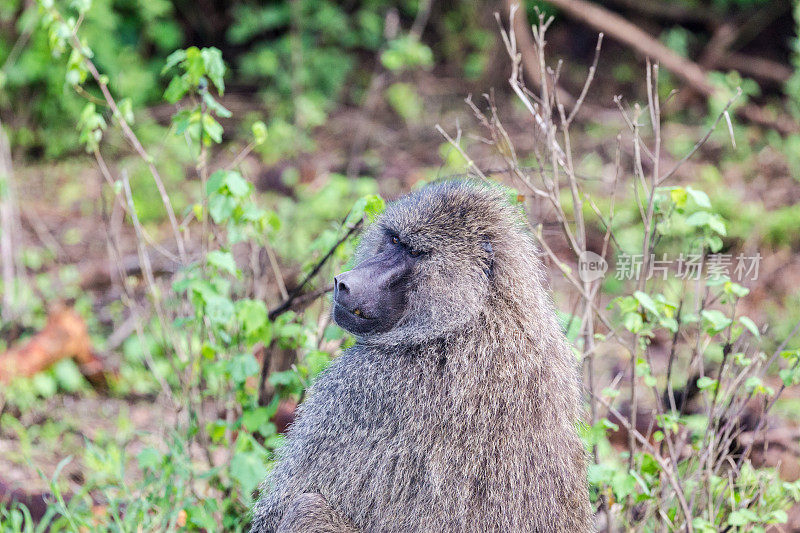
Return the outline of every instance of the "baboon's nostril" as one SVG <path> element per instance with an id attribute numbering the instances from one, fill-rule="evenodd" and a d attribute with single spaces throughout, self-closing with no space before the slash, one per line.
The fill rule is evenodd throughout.
<path id="1" fill-rule="evenodd" d="M 347 284 L 343 281 L 336 278 L 335 280 L 336 286 L 338 291 L 342 292 L 347 293 L 349 292 L 349 288 Z"/>

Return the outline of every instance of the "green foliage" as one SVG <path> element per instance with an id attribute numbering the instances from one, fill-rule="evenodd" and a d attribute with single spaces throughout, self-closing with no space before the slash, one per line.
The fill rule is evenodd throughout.
<path id="1" fill-rule="evenodd" d="M 224 81 L 225 67 L 219 50 L 215 48 L 203 48 L 191 47 L 185 50 L 178 50 L 170 54 L 162 71 L 162 75 L 177 67 L 181 74 L 173 76 L 164 94 L 164 98 L 169 102 L 175 104 L 190 94 L 194 105 L 177 112 L 173 117 L 176 135 L 187 135 L 190 143 L 199 144 L 201 137 L 203 147 L 222 142 L 223 128 L 213 116 L 228 118 L 232 114 L 218 102 L 209 92 L 209 82 L 215 86 L 221 96 L 224 92 Z"/>
<path id="2" fill-rule="evenodd" d="M 87 100 L 67 87 L 85 82 L 86 74 L 80 64 L 80 54 L 70 53 L 69 60 L 63 68 L 52 68 L 52 53 L 65 53 L 68 32 L 63 29 L 53 32 L 47 11 L 53 3 L 42 3 L 40 8 L 28 2 L 9 0 L 0 11 L 0 65 L 10 60 L 0 75 L 0 107 L 14 110 L 21 123 L 11 131 L 12 144 L 31 151 L 42 151 L 49 157 L 60 156 L 74 149 L 79 139 L 71 134 Z M 134 108 L 157 101 L 160 94 L 158 75 L 162 55 L 178 46 L 183 38 L 179 23 L 175 20 L 172 3 L 161 0 L 146 3 L 109 0 L 95 0 L 90 2 L 76 2 L 67 7 L 66 17 L 74 23 L 81 16 L 80 32 L 92 45 L 93 60 L 106 75 L 113 86 L 128 96 Z M 10 56 L 16 44 L 18 56 Z"/>
<path id="3" fill-rule="evenodd" d="M 422 118 L 424 111 L 422 102 L 415 88 L 409 84 L 399 82 L 391 85 L 385 92 L 385 96 L 394 111 L 408 123 L 416 123 Z"/>
<path id="4" fill-rule="evenodd" d="M 282 439 L 271 419 L 283 399 L 298 399 L 330 362 L 335 347 L 346 341 L 344 332 L 332 325 L 318 333 L 316 317 L 285 312 L 272 316 L 263 299 L 254 297 L 251 284 L 252 266 L 238 251 L 273 248 L 286 257 L 308 257 L 309 265 L 327 256 L 335 269 L 352 254 L 354 238 L 345 238 L 384 209 L 384 201 L 376 195 L 374 181 L 333 176 L 320 192 L 297 187 L 298 199 L 271 199 L 271 208 L 237 168 L 220 168 L 211 172 L 205 161 L 206 149 L 222 140 L 223 130 L 217 118 L 231 115 L 211 94 L 212 87 L 221 95 L 224 91 L 225 67 L 218 49 L 192 47 L 170 53 L 161 72 L 171 76 L 163 98 L 182 107 L 173 117 L 172 128 L 199 152 L 198 172 L 203 177 L 203 187 L 183 191 L 194 200 L 186 211 L 185 225 L 201 234 L 205 247 L 197 260 L 184 264 L 168 288 L 149 287 L 149 298 L 158 311 L 136 334 L 125 340 L 119 377 L 109 383 L 113 395 L 166 393 L 176 406 L 188 413 L 188 419 L 174 426 L 169 441 L 144 448 L 134 457 L 127 457 L 129 439 L 123 431 L 115 439 L 99 434 L 87 439 L 83 454 L 79 458 L 85 478 L 81 489 L 67 501 L 62 497 L 63 482 L 59 478 L 66 459 L 48 482 L 55 497 L 42 526 L 54 531 L 92 529 L 99 522 L 115 530 L 173 530 L 180 526 L 192 529 L 244 531 L 255 491 Z M 29 380 L 16 380 L 7 392 L 8 401 L 24 413 L 42 398 L 51 398 L 59 392 L 81 393 L 89 389 L 75 364 L 65 360 L 46 373 L 39 373 Z M 92 48 L 71 38 L 71 31 L 80 29 L 73 19 L 65 19 L 52 3 L 42 2 L 53 49 L 67 60 L 66 81 L 82 91 L 89 83 L 87 60 L 95 57 Z M 77 122 L 80 140 L 87 151 L 97 155 L 106 136 L 113 135 L 122 118 L 130 125 L 134 108 L 130 100 L 119 100 L 116 124 L 107 122 L 93 101 L 86 104 Z M 272 373 L 267 379 L 276 391 L 270 401 L 261 402 L 260 378 L 263 362 L 255 357 L 260 350 L 292 350 L 297 358 L 289 371 Z M 31 526 L 24 507 L 0 505 L 1 531 L 22 531 Z M 265 144 L 274 134 L 262 121 L 253 123 L 251 147 Z M 24 438 L 28 430 L 6 414 L 2 427 L 16 427 Z M 102 495 L 105 510 L 99 518 L 91 495 Z M 205 409 L 216 401 L 223 409 Z M 120 194 L 123 187 L 113 187 L 114 196 Z M 198 464 L 197 449 L 206 458 Z M 43 318 L 44 308 L 33 309 Z M 79 15 L 89 6 L 79 5 Z M 101 73 L 101 85 L 109 82 Z M 136 192 L 133 205 L 139 211 Z M 306 207 L 298 210 L 296 200 Z"/>
<path id="5" fill-rule="evenodd" d="M 433 63 L 433 58 L 431 50 L 425 45 L 412 36 L 404 36 L 390 41 L 386 50 L 381 54 L 380 58 L 382 63 L 388 70 L 396 72 L 418 68 L 430 68 Z"/>
<path id="6" fill-rule="evenodd" d="M 237 60 L 237 71 L 242 80 L 258 84 L 269 118 L 266 124 L 270 143 L 260 145 L 259 150 L 268 161 L 309 150 L 313 146 L 308 130 L 324 123 L 332 107 L 338 100 L 354 67 L 355 54 L 361 50 L 376 51 L 383 41 L 383 23 L 381 14 L 386 4 L 382 2 L 371 2 L 350 11 L 333 1 L 302 0 L 266 5 L 255 2 L 239 2 L 233 10 L 233 22 L 226 34 L 231 43 L 238 46 L 247 45 L 248 51 Z"/>

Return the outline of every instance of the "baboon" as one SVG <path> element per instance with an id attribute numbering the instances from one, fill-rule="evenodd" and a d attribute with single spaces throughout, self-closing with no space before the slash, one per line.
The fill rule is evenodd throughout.
<path id="1" fill-rule="evenodd" d="M 544 269 L 519 208 L 513 206 L 499 187 L 468 181 L 451 181 L 429 185 L 395 202 L 365 232 L 356 254 L 355 268 L 334 278 L 333 319 L 358 339 L 319 378 L 302 404 L 254 511 L 252 532 L 585 532 L 592 529 L 583 444 L 577 435 L 581 406 L 577 361 L 560 330 L 547 289 Z"/>

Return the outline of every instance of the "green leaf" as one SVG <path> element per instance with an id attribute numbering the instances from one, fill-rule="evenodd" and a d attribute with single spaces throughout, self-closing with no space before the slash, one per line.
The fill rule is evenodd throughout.
<path id="1" fill-rule="evenodd" d="M 32 377 L 32 385 L 37 394 L 45 398 L 49 398 L 55 395 L 57 391 L 57 384 L 55 380 L 51 375 L 44 373 L 38 373 Z"/>
<path id="2" fill-rule="evenodd" d="M 103 132 L 107 125 L 103 116 L 97 113 L 95 103 L 89 102 L 84 107 L 78 122 L 78 126 L 80 130 L 79 141 L 85 145 L 87 152 L 93 152 L 99 147 L 99 143 L 102 138 Z"/>
<path id="3" fill-rule="evenodd" d="M 623 499 L 634 492 L 637 484 L 636 478 L 629 473 L 618 469 L 613 477 L 610 485 L 617 499 Z"/>
<path id="4" fill-rule="evenodd" d="M 388 46 L 381 56 L 381 62 L 387 69 L 396 72 L 417 67 L 427 68 L 433 65 L 433 55 L 431 49 L 420 41 L 415 37 L 408 35 L 391 41 Z"/>
<path id="5" fill-rule="evenodd" d="M 228 425 L 224 421 L 220 420 L 216 420 L 208 423 L 206 428 L 210 438 L 216 443 L 220 443 L 223 439 L 225 435 Z"/>
<path id="6" fill-rule="evenodd" d="M 384 96 L 391 107 L 405 122 L 411 124 L 419 122 L 424 115 L 425 111 L 423 102 L 416 87 L 410 83 L 397 82 L 388 87 L 384 92 Z"/>
<path id="7" fill-rule="evenodd" d="M 695 530 L 699 533 L 717 533 L 718 531 L 717 527 L 711 522 L 704 518 L 696 517 L 692 520 L 692 524 Z"/>
<path id="8" fill-rule="evenodd" d="M 608 387 L 602 390 L 603 397 L 604 396 L 608 398 L 616 398 L 620 393 L 619 389 L 615 389 Z"/>
<path id="9" fill-rule="evenodd" d="M 219 116 L 225 118 L 231 117 L 232 113 L 213 98 L 208 92 L 203 92 L 203 100 L 206 104 L 208 108 Z"/>
<path id="10" fill-rule="evenodd" d="M 236 203 L 235 199 L 227 195 L 219 194 L 214 194 L 209 199 L 209 213 L 216 224 L 221 224 L 227 221 L 233 213 Z"/>
<path id="11" fill-rule="evenodd" d="M 74 392 L 82 388 L 85 383 L 83 376 L 75 363 L 72 359 L 63 359 L 56 364 L 53 368 L 56 379 L 61 388 L 70 392 Z"/>
<path id="12" fill-rule="evenodd" d="M 244 353 L 235 356 L 228 362 L 228 370 L 233 381 L 238 384 L 244 383 L 246 379 L 259 373 L 260 369 L 259 365 L 252 353 Z"/>
<path id="13" fill-rule="evenodd" d="M 222 140 L 223 129 L 221 125 L 216 121 L 212 115 L 208 114 L 204 114 L 202 117 L 203 131 L 205 135 L 203 142 L 209 145 L 209 140 L 219 144 Z"/>
<path id="14" fill-rule="evenodd" d="M 731 294 L 735 296 L 740 298 L 746 296 L 750 292 L 749 289 L 731 281 L 727 281 L 724 286 L 724 290 L 727 294 Z"/>
<path id="15" fill-rule="evenodd" d="M 699 190 L 693 189 L 691 186 L 687 186 L 686 192 L 699 207 L 707 209 L 711 209 L 711 204 L 709 198 L 705 192 Z"/>
<path id="16" fill-rule="evenodd" d="M 701 390 L 712 389 L 716 387 L 717 381 L 707 376 L 701 376 L 697 381 L 697 387 Z"/>
<path id="17" fill-rule="evenodd" d="M 779 523 L 786 523 L 788 520 L 788 515 L 785 511 L 781 509 L 777 509 L 771 513 L 770 517 L 766 522 L 770 524 Z"/>
<path id="18" fill-rule="evenodd" d="M 590 484 L 595 485 L 608 484 L 610 481 L 616 470 L 611 464 L 589 464 L 587 470 L 587 479 Z"/>
<path id="19" fill-rule="evenodd" d="M 129 124 L 134 124 L 134 116 L 132 106 L 132 102 L 130 98 L 124 98 L 118 102 L 117 106 L 118 106 L 119 113 L 124 120 Z"/>
<path id="20" fill-rule="evenodd" d="M 721 332 L 731 324 L 732 320 L 723 313 L 717 310 L 704 310 L 700 313 L 702 317 L 706 322 L 707 329 L 710 333 L 715 334 Z"/>
<path id="21" fill-rule="evenodd" d="M 673 187 L 670 192 L 670 197 L 674 204 L 675 203 L 678 208 L 682 208 L 685 206 L 687 199 L 687 191 L 680 187 Z"/>
<path id="22" fill-rule="evenodd" d="M 243 197 L 250 193 L 250 185 L 248 181 L 244 179 L 238 171 L 230 170 L 218 170 L 211 175 L 206 185 L 207 194 L 218 193 L 228 193 L 233 196 L 238 197 Z"/>
<path id="23" fill-rule="evenodd" d="M 627 329 L 633 333 L 638 333 L 641 329 L 643 325 L 643 321 L 641 315 L 637 312 L 632 312 L 630 313 L 626 313 L 623 317 L 623 323 L 626 329 Z"/>
<path id="24" fill-rule="evenodd" d="M 264 436 L 269 436 L 275 432 L 275 426 L 270 422 L 270 418 L 274 415 L 278 404 L 274 401 L 274 407 L 270 406 L 258 407 L 254 409 L 245 410 L 242 415 L 242 425 L 249 431 L 254 433 L 256 432 L 260 433 Z"/>
<path id="25" fill-rule="evenodd" d="M 195 526 L 189 530 L 195 529 L 208 531 L 212 531 L 218 528 L 218 523 L 215 514 L 218 510 L 217 501 L 207 499 L 198 505 L 188 505 L 185 509 L 187 513 L 187 525 Z"/>
<path id="26" fill-rule="evenodd" d="M 639 291 L 635 291 L 634 296 L 638 302 L 642 305 L 642 307 L 654 315 L 659 317 L 659 312 L 650 296 L 643 292 Z"/>
<path id="27" fill-rule="evenodd" d="M 190 87 L 186 80 L 182 75 L 173 77 L 164 93 L 164 99 L 170 103 L 176 103 L 182 99 L 188 91 Z"/>
<path id="28" fill-rule="evenodd" d="M 215 267 L 218 271 L 227 273 L 238 277 L 239 273 L 233 256 L 230 252 L 226 252 L 219 250 L 211 251 L 207 256 L 207 263 L 211 266 Z"/>
<path id="29" fill-rule="evenodd" d="M 149 469 L 155 469 L 161 466 L 164 457 L 161 452 L 151 447 L 147 447 L 137 454 L 137 460 L 140 469 L 144 470 Z"/>
<path id="30" fill-rule="evenodd" d="M 172 121 L 175 128 L 176 135 L 182 135 L 189 127 L 192 123 L 196 121 L 194 113 L 191 110 L 186 109 L 179 111 L 172 117 Z"/>
<path id="31" fill-rule="evenodd" d="M 669 317 L 671 318 L 659 318 L 659 324 L 674 333 L 678 330 L 679 326 L 676 319 Z"/>
<path id="32" fill-rule="evenodd" d="M 686 223 L 690 226 L 695 227 L 703 227 L 715 232 L 720 235 L 725 236 L 727 233 L 723 219 L 718 215 L 703 211 L 698 211 L 693 213 L 686 219 Z"/>
<path id="33" fill-rule="evenodd" d="M 710 251 L 715 253 L 720 251 L 723 246 L 723 242 L 721 238 L 715 235 L 707 236 L 707 241 Z"/>
<path id="34" fill-rule="evenodd" d="M 800 358 L 800 350 L 785 350 L 780 353 L 781 357 L 791 363 L 793 363 Z"/>
<path id="35" fill-rule="evenodd" d="M 754 522 L 758 521 L 758 515 L 753 511 L 749 509 L 739 509 L 732 512 L 728 517 L 727 524 L 735 527 L 744 526 Z"/>
<path id="36" fill-rule="evenodd" d="M 223 94 L 225 89 L 223 77 L 225 73 L 225 67 L 220 50 L 214 47 L 209 47 L 201 49 L 201 53 L 204 64 L 206 74 L 217 89 L 220 94 Z"/>
<path id="37" fill-rule="evenodd" d="M 308 375 L 310 379 L 314 379 L 323 371 L 328 367 L 331 361 L 329 353 L 319 350 L 313 350 L 304 357 L 303 362 L 308 369 Z"/>
<path id="38" fill-rule="evenodd" d="M 742 315 L 738 320 L 741 325 L 748 329 L 753 336 L 760 339 L 760 332 L 756 324 L 748 317 Z"/>
<path id="39" fill-rule="evenodd" d="M 206 183 L 206 194 L 210 195 L 213 193 L 219 192 L 222 188 L 225 182 L 226 175 L 228 171 L 221 169 L 212 173 L 211 175 Z"/>
<path id="40" fill-rule="evenodd" d="M 715 214 L 710 219 L 708 223 L 708 227 L 720 235 L 723 236 L 727 235 L 727 232 L 725 224 L 723 220 L 720 216 Z"/>
<path id="41" fill-rule="evenodd" d="M 745 389 L 749 392 L 751 391 L 756 394 L 764 394 L 768 396 L 774 395 L 774 390 L 770 387 L 764 385 L 762 380 L 757 376 L 751 376 L 745 381 L 744 385 Z"/>
<path id="42" fill-rule="evenodd" d="M 234 315 L 234 305 L 228 298 L 211 294 L 207 294 L 205 297 L 205 307 L 206 315 L 212 323 L 220 326 L 224 326 L 230 323 Z"/>
<path id="43" fill-rule="evenodd" d="M 248 452 L 237 452 L 230 461 L 230 475 L 241 487 L 242 494 L 249 498 L 260 483 L 264 474 L 266 466 L 261 453 L 252 451 Z"/>
<path id="44" fill-rule="evenodd" d="M 711 214 L 705 211 L 698 211 L 693 213 L 687 217 L 686 222 L 689 225 L 693 227 L 700 227 L 707 226 L 711 217 Z"/>
<path id="45" fill-rule="evenodd" d="M 256 145 L 260 145 L 266 142 L 268 133 L 267 127 L 263 121 L 256 121 L 252 126 L 252 131 L 254 138 L 254 142 Z"/>
<path id="46" fill-rule="evenodd" d="M 360 198 L 354 203 L 352 208 L 345 221 L 344 225 L 351 227 L 366 216 L 370 222 L 385 210 L 385 201 L 379 196 L 371 193 Z"/>
<path id="47" fill-rule="evenodd" d="M 168 56 L 166 60 L 165 64 L 161 72 L 162 75 L 166 73 L 170 69 L 186 59 L 186 51 L 181 49 L 175 51 Z"/>
<path id="48" fill-rule="evenodd" d="M 206 72 L 205 64 L 201 52 L 198 48 L 194 46 L 186 49 L 186 56 L 185 60 L 182 64 L 186 72 L 188 85 L 192 87 L 197 87 Z"/>
<path id="49" fill-rule="evenodd" d="M 237 319 L 246 334 L 250 335 L 263 329 L 268 323 L 268 312 L 264 302 L 255 300 L 246 299 L 237 302 Z"/>
<path id="50" fill-rule="evenodd" d="M 788 387 L 796 384 L 800 382 L 800 367 L 793 367 L 779 370 L 779 375 L 784 385 Z"/>
<path id="51" fill-rule="evenodd" d="M 248 181 L 243 178 L 239 172 L 235 171 L 226 171 L 224 182 L 228 190 L 233 196 L 243 197 L 250 193 L 250 186 Z"/>

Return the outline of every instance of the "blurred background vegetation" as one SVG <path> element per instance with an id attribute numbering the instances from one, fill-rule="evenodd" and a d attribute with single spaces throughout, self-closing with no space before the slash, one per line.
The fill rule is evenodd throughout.
<path id="1" fill-rule="evenodd" d="M 325 294 L 333 275 L 349 262 L 360 229 L 392 199 L 432 179 L 480 172 L 517 190 L 545 235 L 552 235 L 553 256 L 576 267 L 551 207 L 530 200 L 506 164 L 511 144 L 523 170 L 536 167 L 535 146 L 543 137 L 509 85 L 511 63 L 494 13 L 507 28 L 510 2 L 477 0 L 253 1 L 0 0 L 0 252 L 3 268 L 0 332 L 0 531 L 81 531 L 244 530 L 255 491 L 308 384 L 351 339 L 329 321 Z M 697 231 L 707 236 L 704 251 L 761 254 L 760 273 L 734 308 L 752 323 L 762 352 L 786 352 L 748 398 L 776 399 L 768 422 L 741 431 L 780 430 L 770 454 L 766 444 L 731 501 L 739 502 L 694 524 L 697 530 L 754 530 L 781 523 L 800 532 L 798 423 L 800 398 L 784 371 L 796 369 L 800 293 L 800 7 L 789 0 L 611 0 L 591 3 L 602 11 L 584 20 L 580 1 L 526 1 L 517 16 L 522 67 L 538 64 L 530 24 L 552 15 L 547 41 L 548 59 L 559 88 L 577 98 L 594 59 L 598 30 L 606 34 L 593 83 L 570 131 L 575 172 L 601 212 L 613 211 L 614 253 L 634 251 L 643 230 L 636 188 L 609 187 L 635 178 L 614 162 L 634 160 L 625 114 L 648 102 L 645 57 L 662 64 L 655 89 L 660 100 L 665 167 L 683 159 L 741 90 L 727 117 L 671 178 L 675 204 L 707 208 L 706 226 L 687 230 L 684 218 L 663 231 L 659 251 L 684 252 Z M 609 458 L 620 424 L 592 417 L 586 441 L 597 461 L 590 477 L 597 514 L 612 509 L 629 527 L 652 531 L 653 465 L 643 458 L 618 477 Z M 583 350 L 575 321 L 576 295 L 555 258 L 548 258 L 557 305 L 578 351 Z M 598 389 L 632 376 L 626 351 L 607 348 L 597 369 Z M 468 97 L 483 110 L 490 101 L 508 137 L 506 144 L 493 139 L 464 99 Z M 610 278 L 602 283 L 602 306 L 631 292 L 624 282 Z M 588 248 L 603 248 L 605 221 L 587 221 Z M 665 360 L 670 333 L 652 333 L 648 350 Z M 1 361 L 36 356 L 42 364 L 26 370 Z M 718 367 L 725 342 L 700 354 Z M 535 68 L 522 68 L 532 90 L 538 83 Z M 692 369 L 686 368 L 680 386 L 692 389 Z M 639 29 L 648 39 L 635 39 L 622 21 Z M 647 322 L 647 299 L 633 305 Z M 450 143 L 435 129 L 438 124 L 453 137 Z M 667 424 L 652 417 L 649 431 Z M 686 68 L 669 70 L 669 58 Z"/>

